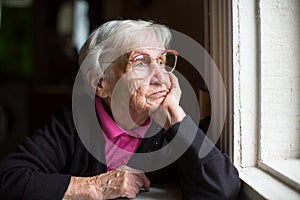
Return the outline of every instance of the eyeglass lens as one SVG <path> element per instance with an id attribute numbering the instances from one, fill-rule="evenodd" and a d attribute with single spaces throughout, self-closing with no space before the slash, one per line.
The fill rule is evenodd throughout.
<path id="1" fill-rule="evenodd" d="M 164 67 L 167 72 L 171 72 L 175 66 L 176 64 L 176 56 L 174 52 L 165 52 L 158 57 L 159 58 L 153 59 L 148 55 L 146 54 L 139 54 L 133 58 L 132 62 L 134 70 L 143 70 L 150 67 L 152 60 L 155 60 L 157 64 L 163 67 Z"/>

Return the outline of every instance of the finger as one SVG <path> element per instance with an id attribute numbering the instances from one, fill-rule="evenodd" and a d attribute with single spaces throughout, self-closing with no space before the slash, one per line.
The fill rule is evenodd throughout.
<path id="1" fill-rule="evenodd" d="M 130 199 L 134 199 L 136 197 L 137 193 L 135 191 L 131 190 L 130 190 L 128 191 L 127 191 L 125 195 L 122 197 L 126 197 Z"/>
<path id="2" fill-rule="evenodd" d="M 140 187 L 136 184 L 135 184 L 131 186 L 130 190 L 133 191 L 134 191 L 135 194 L 138 194 L 141 188 L 142 187 Z"/>
<path id="3" fill-rule="evenodd" d="M 136 175 L 135 184 L 140 188 L 142 188 L 144 184 L 143 180 L 139 177 L 137 176 Z"/>
<path id="4" fill-rule="evenodd" d="M 139 180 L 142 180 L 142 186 L 140 187 L 144 187 L 146 191 L 147 190 L 148 191 L 150 187 L 151 182 L 150 181 L 146 176 L 144 173 L 137 173 L 136 176 L 137 176 L 141 179 Z"/>
<path id="5" fill-rule="evenodd" d="M 121 171 L 127 172 L 128 176 L 130 173 L 130 175 L 134 175 L 134 176 L 138 177 L 138 179 L 134 179 L 138 181 L 139 182 L 134 184 L 138 184 L 139 188 L 143 187 L 147 190 L 149 190 L 150 184 L 151 184 L 149 180 L 143 172 L 139 170 L 131 168 L 127 166 L 121 166 L 121 167 L 117 169 L 119 170 L 123 170 Z"/>
<path id="6" fill-rule="evenodd" d="M 177 77 L 172 73 L 170 73 L 169 76 L 171 84 L 171 89 L 170 87 L 171 90 L 178 87 L 179 86 Z"/>
<path id="7" fill-rule="evenodd" d="M 126 178 L 125 184 L 124 187 L 130 190 L 134 190 L 136 193 L 140 193 L 139 192 L 141 188 L 144 184 L 142 179 L 140 177 L 133 173 L 129 173 Z"/>
<path id="8" fill-rule="evenodd" d="M 162 105 L 166 105 L 171 102 L 173 101 L 171 100 L 176 100 L 175 102 L 175 104 L 177 100 L 179 102 L 181 96 L 181 92 L 179 84 L 178 79 L 174 74 L 170 73 L 169 76 L 171 84 L 171 87 L 169 93 L 166 97 L 163 103 L 162 104 Z M 176 98 L 173 98 L 174 97 Z"/>

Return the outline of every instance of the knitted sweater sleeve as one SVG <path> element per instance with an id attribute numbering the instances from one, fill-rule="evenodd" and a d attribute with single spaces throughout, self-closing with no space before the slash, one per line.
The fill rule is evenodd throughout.
<path id="1" fill-rule="evenodd" d="M 43 129 L 39 129 L 37 134 L 30 138 L 28 138 L 17 148 L 16 152 L 11 154 L 0 162 L 0 199 L 52 199 L 62 199 L 70 181 L 71 176 L 63 173 L 74 150 L 74 141 L 75 129 L 73 124 L 71 111 L 67 109 L 63 109 L 59 114 L 51 118 L 50 122 Z"/>
<path id="2" fill-rule="evenodd" d="M 181 157 L 177 160 L 177 164 L 180 175 L 181 190 L 183 199 L 188 200 L 220 199 L 225 200 L 225 199 L 232 200 L 237 198 L 240 190 L 240 181 L 237 169 L 236 169 L 227 156 L 219 151 L 214 145 L 194 123 L 188 115 L 183 121 L 172 126 L 166 133 L 166 138 L 170 141 L 177 135 L 183 143 L 185 142 L 192 141 L 190 146 Z"/>

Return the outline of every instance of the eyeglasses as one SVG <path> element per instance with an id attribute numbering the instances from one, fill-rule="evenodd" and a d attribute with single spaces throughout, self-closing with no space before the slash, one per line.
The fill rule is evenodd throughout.
<path id="1" fill-rule="evenodd" d="M 129 59 L 116 60 L 117 62 L 120 61 L 126 61 L 130 63 L 132 68 L 132 70 L 135 76 L 139 78 L 144 78 L 151 73 L 152 69 L 152 61 L 156 61 L 156 64 L 167 73 L 171 73 L 175 69 L 177 61 L 178 53 L 176 50 L 164 50 L 152 48 L 145 48 L 141 49 L 133 50 Z M 161 51 L 160 52 L 157 58 L 153 58 L 147 53 L 146 52 L 149 51 L 153 52 L 157 51 Z"/>

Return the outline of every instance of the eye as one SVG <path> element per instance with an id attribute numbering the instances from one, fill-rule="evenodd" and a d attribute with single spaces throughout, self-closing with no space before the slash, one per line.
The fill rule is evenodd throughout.
<path id="1" fill-rule="evenodd" d="M 136 62 L 134 68 L 137 69 L 142 69 L 146 67 L 143 62 L 138 62 L 137 64 Z"/>
<path id="2" fill-rule="evenodd" d="M 165 65 L 165 61 L 160 59 L 159 58 L 158 63 L 161 67 L 162 66 Z"/>
<path id="3" fill-rule="evenodd" d="M 166 57 L 162 55 L 163 56 L 160 56 L 157 62 L 160 66 L 164 66 L 166 63 Z"/>
<path id="4" fill-rule="evenodd" d="M 138 56 L 134 57 L 133 63 L 133 67 L 136 69 L 137 69 L 141 70 L 146 68 L 149 64 L 149 58 L 150 60 L 149 56 L 143 55 L 136 55 Z M 150 62 L 151 64 L 151 59 Z"/>

